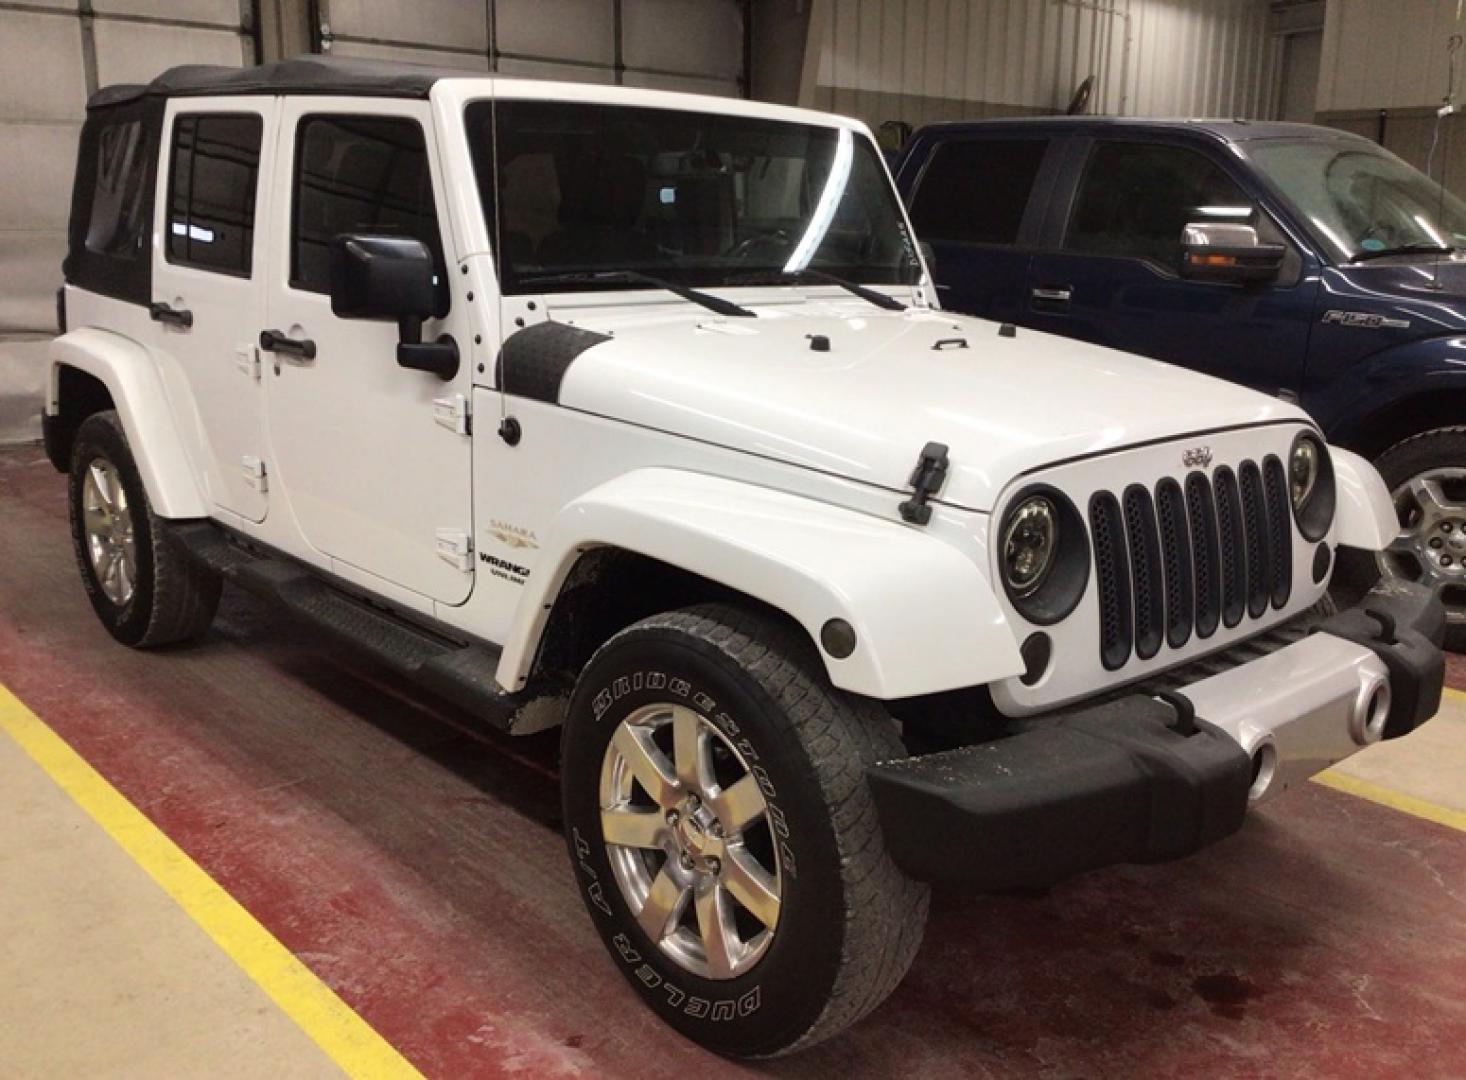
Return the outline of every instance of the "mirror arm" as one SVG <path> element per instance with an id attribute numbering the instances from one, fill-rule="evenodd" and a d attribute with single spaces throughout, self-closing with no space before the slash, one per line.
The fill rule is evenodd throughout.
<path id="1" fill-rule="evenodd" d="M 402 344 L 415 346 L 422 344 L 422 335 L 423 317 L 414 315 L 400 317 L 398 322 L 399 340 Z"/>

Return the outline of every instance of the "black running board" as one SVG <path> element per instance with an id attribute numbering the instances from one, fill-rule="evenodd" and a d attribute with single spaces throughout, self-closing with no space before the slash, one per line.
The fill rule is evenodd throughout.
<path id="1" fill-rule="evenodd" d="M 523 700 L 502 690 L 495 677 L 502 650 L 488 643 L 463 644 L 446 639 L 403 618 L 347 594 L 310 569 L 288 558 L 250 551 L 232 541 L 221 527 L 206 521 L 171 524 L 168 537 L 190 557 L 229 582 L 276 603 L 303 620 L 457 706 L 483 718 L 502 731 L 511 731 Z"/>

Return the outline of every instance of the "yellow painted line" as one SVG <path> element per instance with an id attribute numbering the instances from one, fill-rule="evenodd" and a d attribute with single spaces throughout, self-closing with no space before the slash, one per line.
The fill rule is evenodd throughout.
<path id="1" fill-rule="evenodd" d="M 1333 770 L 1328 770 L 1313 777 L 1314 781 L 1325 786 L 1435 823 L 1466 832 L 1466 812 L 1445 807 Z"/>
<path id="2" fill-rule="evenodd" d="M 1466 704 L 1466 691 L 1459 690 L 1451 687 L 1443 687 L 1443 695 L 1461 703 Z"/>
<path id="3" fill-rule="evenodd" d="M 0 726 L 213 940 L 336 1064 L 353 1077 L 422 1078 L 419 1072 L 187 855 L 10 692 L 0 684 Z"/>

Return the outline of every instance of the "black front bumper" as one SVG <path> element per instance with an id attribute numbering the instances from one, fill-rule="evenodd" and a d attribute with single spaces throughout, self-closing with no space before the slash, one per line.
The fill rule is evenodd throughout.
<path id="1" fill-rule="evenodd" d="M 1050 885 L 1071 875 L 1111 864 L 1161 862 L 1186 856 L 1238 830 L 1246 814 L 1253 776 L 1251 760 L 1234 739 L 1192 712 L 1183 695 L 1159 697 L 1139 691 L 1045 720 L 994 741 L 876 765 L 867 772 L 888 849 L 899 866 L 915 879 L 989 890 Z M 1381 586 L 1368 594 L 1358 606 L 1319 621 L 1310 629 L 1351 640 L 1377 653 L 1389 672 L 1393 704 L 1384 737 L 1404 735 L 1437 712 L 1443 681 L 1444 610 L 1428 590 L 1416 586 Z"/>

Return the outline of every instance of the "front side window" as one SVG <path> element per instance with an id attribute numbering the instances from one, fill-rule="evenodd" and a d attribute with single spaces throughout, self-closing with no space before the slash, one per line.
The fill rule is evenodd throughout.
<path id="1" fill-rule="evenodd" d="M 440 283 L 445 280 L 441 242 L 422 125 L 408 118 L 332 115 L 302 117 L 297 130 L 290 282 L 295 288 L 322 293 L 330 292 L 329 251 L 331 242 L 342 233 L 408 236 L 422 240 L 434 257 Z"/>
<path id="2" fill-rule="evenodd" d="M 1038 172 L 1049 144 L 1048 139 L 956 139 L 938 147 L 920 179 L 911 204 L 912 226 L 922 239 L 951 242 L 1013 245 L 1016 241 Z"/>
<path id="3" fill-rule="evenodd" d="M 1179 266 L 1183 228 L 1194 221 L 1254 223 L 1255 207 L 1239 186 L 1205 155 L 1185 147 L 1157 143 L 1101 142 L 1095 147 L 1086 166 L 1069 224 L 1064 246 L 1071 251 L 1146 259 L 1170 267 Z"/>
<path id="4" fill-rule="evenodd" d="M 174 119 L 169 186 L 166 249 L 169 262 L 247 277 L 251 272 L 255 211 L 263 122 L 257 114 L 211 114 L 180 115 Z"/>
<path id="5" fill-rule="evenodd" d="M 628 286 L 568 280 L 575 275 L 631 270 L 687 286 L 736 285 L 809 269 L 877 285 L 914 282 L 918 266 L 893 188 L 873 144 L 845 129 L 761 119 L 599 104 L 509 101 L 470 105 L 467 118 L 479 187 L 506 292 Z"/>
<path id="6" fill-rule="evenodd" d="M 1429 253 L 1466 247 L 1466 204 L 1393 154 L 1363 140 L 1325 139 L 1258 139 L 1243 144 L 1244 152 L 1291 203 L 1309 230 L 1339 262 L 1393 254 Z"/>
<path id="7" fill-rule="evenodd" d="M 140 251 L 147 234 L 146 195 L 149 153 L 142 123 L 137 119 L 103 126 L 97 133 L 95 175 L 90 212 L 84 245 L 89 252 L 120 258 L 131 258 Z"/>

